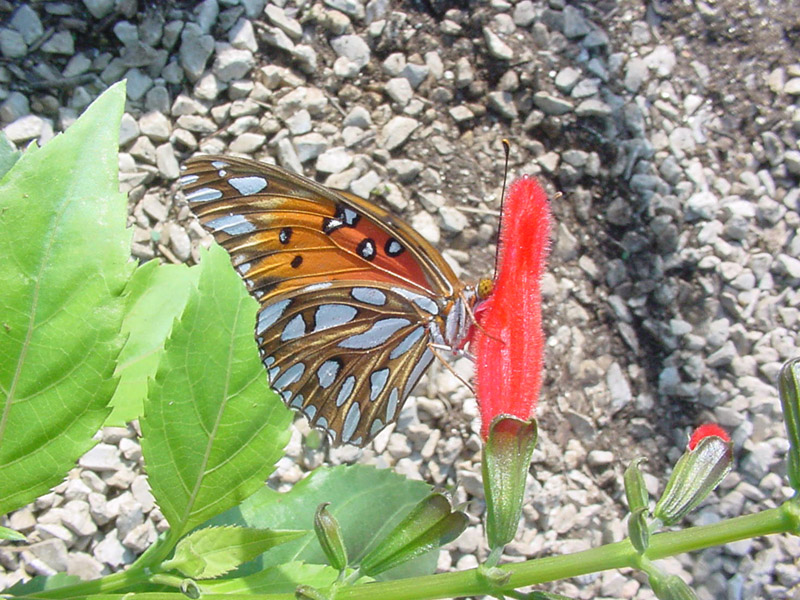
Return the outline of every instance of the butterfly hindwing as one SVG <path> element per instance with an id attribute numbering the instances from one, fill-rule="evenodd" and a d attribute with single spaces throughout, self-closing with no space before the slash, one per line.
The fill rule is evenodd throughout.
<path id="1" fill-rule="evenodd" d="M 405 289 L 376 283 L 354 286 L 345 281 L 312 285 L 284 295 L 280 300 L 261 309 L 257 320 L 256 337 L 271 384 L 289 406 L 302 410 L 312 424 L 327 430 L 336 441 L 362 445 L 397 417 L 408 395 L 432 359 L 425 319 L 437 314 L 439 309 L 434 299 Z"/>

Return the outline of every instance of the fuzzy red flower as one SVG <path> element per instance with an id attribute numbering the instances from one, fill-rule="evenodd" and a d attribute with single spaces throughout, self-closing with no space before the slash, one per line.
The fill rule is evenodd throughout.
<path id="1" fill-rule="evenodd" d="M 534 177 L 524 176 L 511 183 L 503 208 L 498 262 L 498 271 L 492 295 L 476 309 L 476 317 L 480 326 L 475 329 L 477 397 L 480 407 L 482 422 L 482 437 L 486 440 L 492 420 L 499 415 L 514 416 L 526 421 L 532 417 L 539 397 L 542 376 L 544 341 L 541 319 L 541 297 L 540 284 L 549 247 L 550 215 L 547 195 Z"/>
<path id="2" fill-rule="evenodd" d="M 715 424 L 705 424 L 696 428 L 691 437 L 688 443 L 688 448 L 690 451 L 695 449 L 698 443 L 703 439 L 707 437 L 718 437 L 725 442 L 730 442 L 730 436 L 723 428 Z"/>

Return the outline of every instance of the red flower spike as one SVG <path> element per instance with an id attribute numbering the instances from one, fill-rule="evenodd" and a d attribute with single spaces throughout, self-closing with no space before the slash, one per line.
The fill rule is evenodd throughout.
<path id="1" fill-rule="evenodd" d="M 549 246 L 550 218 L 549 204 L 545 193 L 534 177 L 524 176 L 511 183 L 503 208 L 498 262 L 499 267 L 492 295 L 476 309 L 476 317 L 480 326 L 475 328 L 477 396 L 482 418 L 482 436 L 486 441 L 493 418 L 501 415 L 511 415 L 527 422 L 534 413 L 539 396 L 542 377 L 544 338 L 541 321 L 541 300 L 540 283 Z"/>
<path id="2" fill-rule="evenodd" d="M 730 442 L 730 436 L 723 428 L 715 424 L 704 424 L 695 429 L 688 443 L 687 447 L 690 451 L 694 450 L 699 442 L 706 437 L 718 437 L 726 442 Z"/>

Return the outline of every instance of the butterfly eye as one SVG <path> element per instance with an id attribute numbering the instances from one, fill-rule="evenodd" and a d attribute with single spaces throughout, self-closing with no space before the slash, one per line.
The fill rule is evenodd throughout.
<path id="1" fill-rule="evenodd" d="M 484 278 L 478 282 L 476 293 L 479 300 L 487 299 L 491 294 L 494 288 L 494 283 L 492 279 Z"/>

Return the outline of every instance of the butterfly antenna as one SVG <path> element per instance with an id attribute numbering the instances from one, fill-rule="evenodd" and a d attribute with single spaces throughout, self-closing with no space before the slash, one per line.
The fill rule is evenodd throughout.
<path id="1" fill-rule="evenodd" d="M 505 199 L 505 191 L 506 187 L 510 152 L 510 144 L 509 140 L 504 138 L 502 141 L 505 155 L 505 159 L 501 197 L 500 209 L 499 210 L 502 223 L 504 197 Z M 495 257 L 494 272 L 493 279 L 496 279 L 497 273 L 499 254 L 499 248 L 500 242 L 499 238 L 500 232 L 500 227 L 498 227 L 498 251 L 496 251 Z"/>

